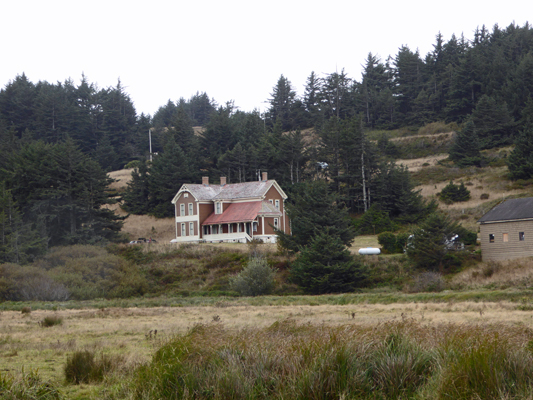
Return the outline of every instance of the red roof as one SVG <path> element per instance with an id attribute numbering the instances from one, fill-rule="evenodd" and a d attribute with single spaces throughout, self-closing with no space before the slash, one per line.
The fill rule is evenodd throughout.
<path id="1" fill-rule="evenodd" d="M 254 202 L 232 203 L 228 207 L 222 214 L 213 213 L 204 221 L 202 225 L 211 225 L 241 222 L 249 222 L 254 220 L 261 209 L 261 201 L 256 201 Z"/>

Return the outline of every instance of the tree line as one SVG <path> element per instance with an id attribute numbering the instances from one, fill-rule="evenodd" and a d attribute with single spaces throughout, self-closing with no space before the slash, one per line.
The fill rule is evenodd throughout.
<path id="1" fill-rule="evenodd" d="M 505 28 L 477 28 L 471 41 L 454 35 L 446 41 L 439 32 L 430 54 L 422 56 L 405 45 L 384 61 L 374 54 L 368 54 L 360 80 L 349 77 L 344 71 L 321 75 L 310 73 L 302 96 L 298 96 L 289 79 L 282 75 L 274 85 L 266 113 L 241 111 L 231 102 L 219 105 L 205 93 L 197 93 L 188 99 L 170 100 L 153 115 L 137 114 L 133 102 L 120 82 L 115 87 L 99 88 L 83 76 L 77 85 L 71 80 L 54 83 L 43 82 L 33 83 L 23 73 L 0 90 L 0 180 L 2 191 L 2 247 L 13 257 L 14 239 L 24 227 L 34 233 L 21 236 L 35 239 L 39 247 L 70 243 L 82 243 L 99 238 L 113 237 L 121 222 L 102 208 L 110 199 L 105 172 L 135 165 L 131 183 L 123 195 L 125 208 L 133 213 L 169 216 L 173 214 L 170 201 L 182 183 L 200 181 L 202 175 L 209 175 L 213 181 L 225 175 L 230 183 L 254 180 L 265 170 L 290 194 L 297 193 L 305 182 L 319 180 L 329 181 L 328 190 L 353 213 L 371 212 L 358 229 L 369 230 L 385 215 L 402 223 L 415 223 L 425 216 L 429 207 L 413 189 L 407 170 L 394 164 L 395 146 L 384 136 L 376 143 L 367 137 L 368 130 L 418 126 L 435 121 L 455 122 L 462 126 L 450 157 L 463 165 L 481 165 L 480 150 L 521 140 L 524 145 L 530 143 L 528 122 L 533 118 L 533 82 L 530 71 L 533 65 L 533 31 L 527 23 L 522 27 L 512 24 Z M 508 163 L 521 166 L 530 154 L 515 154 Z M 148 132 L 151 136 L 153 155 L 149 154 Z M 314 134 L 301 133 L 309 128 Z"/>

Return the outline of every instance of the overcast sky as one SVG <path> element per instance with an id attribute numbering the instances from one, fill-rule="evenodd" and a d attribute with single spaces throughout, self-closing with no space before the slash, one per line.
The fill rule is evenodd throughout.
<path id="1" fill-rule="evenodd" d="M 150 1 L 121 0 L 63 1 L 54 0 L 18 1 L 0 0 L 0 88 L 24 72 L 31 81 L 63 82 L 70 77 L 77 85 L 83 72 L 89 81 L 103 88 L 116 85 L 119 79 L 134 103 L 138 113 L 152 114 L 170 99 L 189 98 L 198 91 L 205 92 L 221 105 L 232 99 L 241 110 L 250 111 L 256 108 L 264 111 L 273 88 L 281 74 L 288 78 L 299 95 L 303 94 L 305 82 L 312 71 L 320 75 L 345 70 L 349 77 L 361 80 L 361 67 L 369 52 L 379 55 L 383 61 L 390 55 L 394 57 L 400 46 L 406 45 L 412 50 L 419 49 L 422 58 L 431 50 L 439 30 L 447 41 L 453 33 L 472 40 L 474 30 L 484 24 L 491 30 L 496 23 L 503 29 L 513 22 L 521 26 L 527 21 L 533 22 L 533 3 L 529 0 L 486 1 L 452 0 L 437 2 L 406 0 L 359 1 L 355 0 L 283 1 L 226 0 Z"/>

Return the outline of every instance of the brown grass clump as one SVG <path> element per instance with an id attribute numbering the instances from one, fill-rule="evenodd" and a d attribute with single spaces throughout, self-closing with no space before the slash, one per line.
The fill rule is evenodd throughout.
<path id="1" fill-rule="evenodd" d="M 450 281 L 449 284 L 452 289 L 465 288 L 473 289 L 486 287 L 487 288 L 496 288 L 503 289 L 511 287 L 516 289 L 521 288 L 527 289 L 533 285 L 533 258 L 524 258 L 502 261 L 485 261 L 480 263 L 474 267 L 453 276 Z"/>

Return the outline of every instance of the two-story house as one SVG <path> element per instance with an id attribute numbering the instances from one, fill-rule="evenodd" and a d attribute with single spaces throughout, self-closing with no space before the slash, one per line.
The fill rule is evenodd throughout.
<path id="1" fill-rule="evenodd" d="M 262 179 L 258 181 L 241 183 L 227 184 L 225 176 L 220 178 L 220 184 L 210 184 L 208 177 L 202 177 L 202 184 L 183 184 L 171 202 L 175 205 L 176 242 L 195 241 L 220 242 L 220 241 L 245 242 L 255 239 L 272 242 L 276 241 L 275 229 L 290 233 L 289 222 L 285 212 L 285 202 L 287 196 L 275 180 L 267 180 L 267 173 L 262 173 Z"/>

